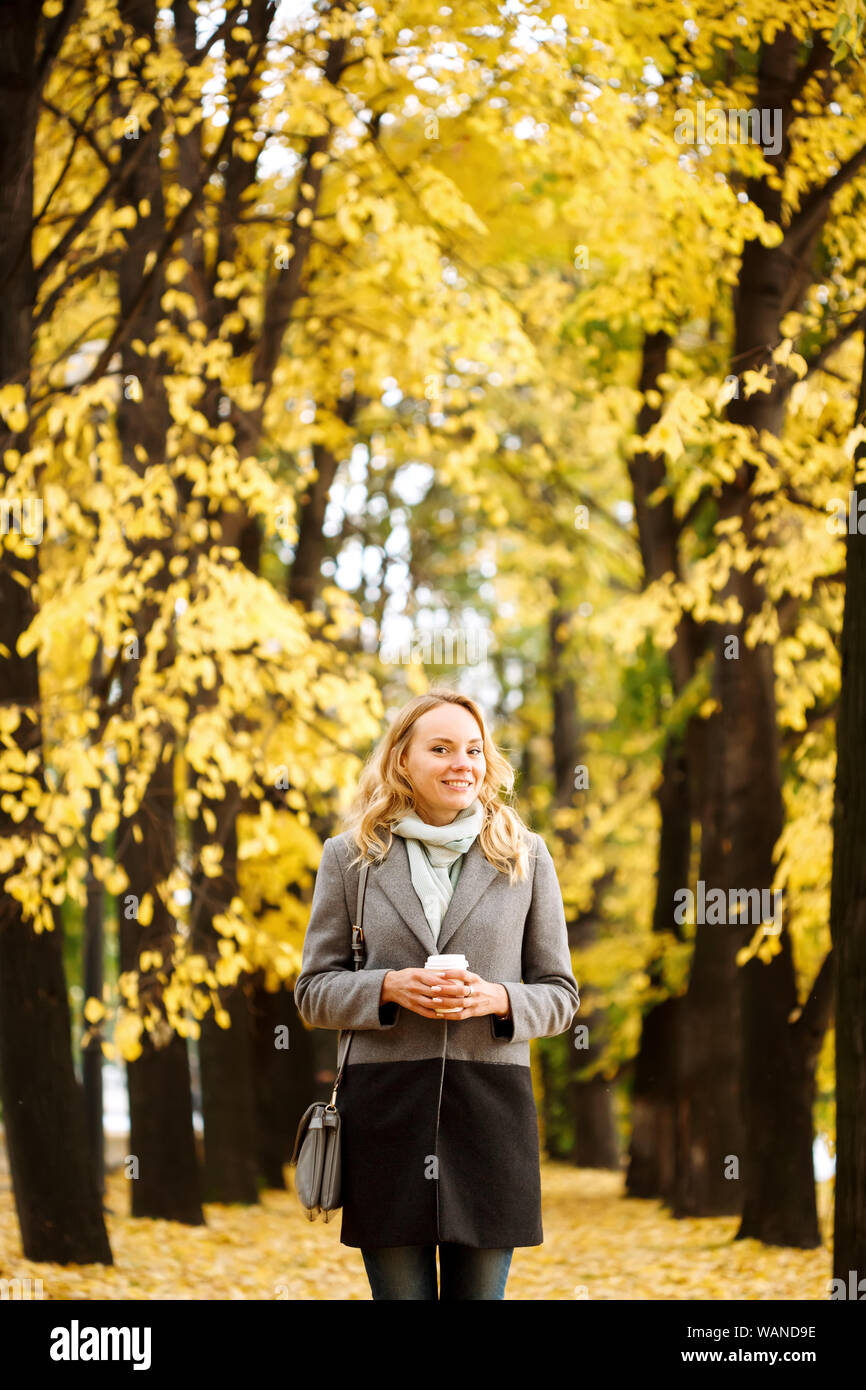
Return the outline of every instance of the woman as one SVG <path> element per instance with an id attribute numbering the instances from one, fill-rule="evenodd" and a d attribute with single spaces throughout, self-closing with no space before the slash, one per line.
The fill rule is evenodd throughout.
<path id="1" fill-rule="evenodd" d="M 345 832 L 325 841 L 294 996 L 301 1017 L 312 1026 L 355 1030 L 338 1095 L 342 1140 L 342 1244 L 360 1248 L 374 1299 L 437 1299 L 436 1247 L 439 1251 L 441 1299 L 502 1299 L 513 1247 L 542 1244 L 538 1126 L 530 1072 L 530 1038 L 566 1032 L 580 1003 L 571 965 L 562 899 L 550 852 L 497 795 L 513 787 L 514 771 L 490 739 L 479 707 L 469 698 L 444 688 L 416 697 L 396 716 L 362 773 Z M 365 967 L 355 973 L 350 944 L 363 856 L 370 860 L 364 907 Z M 434 973 L 424 967 L 428 955 L 464 954 L 471 969 Z"/>

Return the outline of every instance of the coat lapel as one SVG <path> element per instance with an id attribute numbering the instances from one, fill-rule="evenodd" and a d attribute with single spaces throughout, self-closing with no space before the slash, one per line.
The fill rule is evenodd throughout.
<path id="1" fill-rule="evenodd" d="M 394 835 L 390 849 L 383 863 L 372 870 L 384 892 L 409 928 L 424 946 L 428 955 L 445 953 L 448 942 L 489 885 L 499 872 L 485 857 L 476 839 L 465 856 L 458 882 L 441 923 L 438 944 L 434 943 L 432 932 L 413 884 L 407 849 L 403 837 Z"/>

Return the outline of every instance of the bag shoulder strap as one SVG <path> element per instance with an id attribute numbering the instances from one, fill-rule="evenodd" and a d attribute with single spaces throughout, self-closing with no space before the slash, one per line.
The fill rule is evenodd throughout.
<path id="1" fill-rule="evenodd" d="M 352 927 L 352 948 L 355 972 L 361 969 L 365 955 L 365 945 L 362 922 L 369 862 L 365 861 L 361 866 L 356 909 L 356 920 Z M 352 1038 L 352 1030 L 347 1030 L 345 1038 L 345 1048 L 340 1059 L 330 1100 L 329 1107 L 335 1108 L 337 1090 L 342 1079 L 345 1064 Z M 344 1040 L 341 1035 L 338 1044 L 338 1052 Z"/>

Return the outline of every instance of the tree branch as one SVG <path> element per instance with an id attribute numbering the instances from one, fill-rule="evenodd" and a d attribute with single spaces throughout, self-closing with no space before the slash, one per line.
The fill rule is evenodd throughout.
<path id="1" fill-rule="evenodd" d="M 84 0 L 65 0 L 62 11 L 52 26 L 48 28 L 44 46 L 40 57 L 36 80 L 36 94 L 40 95 L 53 64 L 57 57 L 68 34 L 84 8 Z"/>
<path id="2" fill-rule="evenodd" d="M 806 359 L 807 369 L 805 375 L 799 379 L 803 380 L 822 367 L 825 362 L 843 342 L 862 328 L 866 328 L 866 305 L 854 315 L 847 327 L 839 329 L 835 336 L 810 357 Z M 791 391 L 797 378 L 793 374 L 789 374 L 790 379 L 779 384 L 777 389 L 781 398 L 785 398 Z"/>
<path id="3" fill-rule="evenodd" d="M 792 219 L 784 235 L 782 245 L 785 251 L 794 256 L 800 246 L 819 230 L 834 196 L 843 187 L 850 182 L 866 163 L 866 144 L 842 164 L 835 174 L 823 185 L 815 189 L 804 199 L 799 211 Z"/>
<path id="4" fill-rule="evenodd" d="M 805 1050 L 808 1071 L 814 1070 L 832 1014 L 834 997 L 834 958 L 832 948 L 825 957 L 808 997 L 792 1027 L 794 1035 Z"/>
<path id="5" fill-rule="evenodd" d="M 90 131 L 70 113 L 62 110 L 43 95 L 41 105 L 58 119 L 67 123 L 73 130 L 78 138 L 85 140 L 97 156 L 109 175 L 114 172 L 104 152 Z M 85 117 L 85 121 L 89 117 L 97 103 L 110 89 L 111 84 L 107 84 L 94 97 Z M 40 222 L 56 190 L 52 190 L 52 193 L 46 201 L 41 212 L 36 220 Z M 73 152 L 75 147 L 75 141 L 73 141 Z"/>

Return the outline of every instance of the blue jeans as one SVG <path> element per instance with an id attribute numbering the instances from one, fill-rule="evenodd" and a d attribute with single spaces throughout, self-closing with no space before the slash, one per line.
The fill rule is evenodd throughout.
<path id="1" fill-rule="evenodd" d="M 405 1246 L 367 1249 L 361 1251 L 374 1300 L 437 1300 L 436 1246 Z M 458 1244 L 440 1243 L 438 1247 L 441 1282 L 439 1301 L 470 1300 L 502 1300 L 514 1248 L 481 1249 Z"/>

